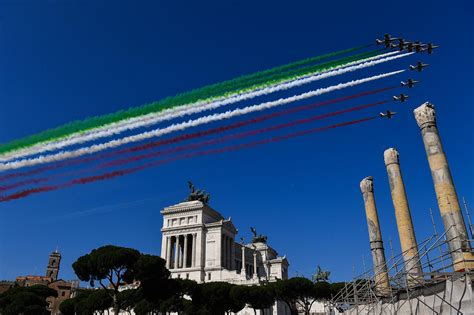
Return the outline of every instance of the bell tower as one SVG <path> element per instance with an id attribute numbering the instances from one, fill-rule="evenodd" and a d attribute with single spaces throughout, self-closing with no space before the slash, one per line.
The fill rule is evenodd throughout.
<path id="1" fill-rule="evenodd" d="M 55 250 L 54 252 L 50 254 L 47 268 L 46 275 L 47 277 L 51 277 L 53 281 L 57 280 L 60 266 L 61 254 L 57 251 L 59 250 Z"/>

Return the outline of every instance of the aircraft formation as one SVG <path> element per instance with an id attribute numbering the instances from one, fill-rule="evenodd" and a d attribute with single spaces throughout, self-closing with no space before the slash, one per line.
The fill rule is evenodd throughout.
<path id="1" fill-rule="evenodd" d="M 403 38 L 397 38 L 393 37 L 389 34 L 385 34 L 383 39 L 375 39 L 376 45 L 382 45 L 389 49 L 397 48 L 401 51 L 414 52 L 418 53 L 427 52 L 427 54 L 432 54 L 434 50 L 439 47 L 431 43 L 423 43 L 419 41 L 410 41 Z M 408 69 L 419 72 L 423 71 L 423 70 L 430 65 L 422 62 L 423 61 L 418 61 L 416 65 L 410 65 Z M 413 88 L 415 84 L 420 82 L 410 78 L 405 81 L 407 82 L 402 81 L 401 86 Z M 392 97 L 394 101 L 404 102 L 410 97 L 404 93 Z M 388 110 L 386 112 L 382 112 L 378 115 L 382 118 L 390 119 L 397 113 L 392 111 Z"/>

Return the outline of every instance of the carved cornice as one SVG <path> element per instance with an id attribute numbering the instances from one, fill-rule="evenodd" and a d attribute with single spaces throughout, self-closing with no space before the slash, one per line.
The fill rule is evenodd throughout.
<path id="1" fill-rule="evenodd" d="M 422 130 L 425 127 L 432 125 L 436 125 L 436 115 L 434 105 L 428 102 L 426 102 L 414 110 L 414 115 L 418 125 Z"/>
<path id="2" fill-rule="evenodd" d="M 369 176 L 365 178 L 360 182 L 360 188 L 362 192 L 362 193 L 373 192 L 373 177 L 371 176 Z"/>
<path id="3" fill-rule="evenodd" d="M 194 225 L 192 226 L 170 227 L 164 228 L 161 229 L 163 235 L 169 236 L 169 235 L 173 236 L 175 235 L 188 234 L 194 232 L 199 232 L 203 231 L 204 226 L 202 225 Z"/>
<path id="4" fill-rule="evenodd" d="M 182 202 L 178 204 L 167 207 L 164 208 L 161 212 L 162 215 L 179 214 L 188 212 L 192 211 L 201 210 L 206 213 L 210 215 L 218 220 L 224 219 L 221 214 L 207 205 L 200 201 L 190 201 L 186 202 Z"/>
<path id="5" fill-rule="evenodd" d="M 399 152 L 394 148 L 390 148 L 384 151 L 384 161 L 386 166 L 390 165 L 391 164 L 399 164 Z"/>
<path id="6" fill-rule="evenodd" d="M 188 202 L 184 202 L 180 203 L 167 207 L 166 207 L 160 212 L 163 214 L 168 214 L 172 213 L 179 212 L 194 210 L 198 210 L 204 208 L 204 203 L 203 203 L 199 201 L 192 201 Z"/>

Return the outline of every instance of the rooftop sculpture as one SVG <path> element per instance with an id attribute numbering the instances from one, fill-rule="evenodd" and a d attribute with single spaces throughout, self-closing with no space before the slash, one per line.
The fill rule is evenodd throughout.
<path id="1" fill-rule="evenodd" d="M 190 191 L 188 197 L 187 196 L 187 201 L 200 201 L 206 204 L 208 204 L 210 199 L 210 194 L 205 192 L 204 190 L 196 189 L 194 185 L 191 181 L 188 181 L 188 186 Z"/>

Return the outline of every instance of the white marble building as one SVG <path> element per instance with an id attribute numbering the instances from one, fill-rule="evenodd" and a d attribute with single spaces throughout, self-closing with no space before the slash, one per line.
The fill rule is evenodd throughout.
<path id="1" fill-rule="evenodd" d="M 161 257 L 165 258 L 172 277 L 190 279 L 199 283 L 214 281 L 222 281 L 242 285 L 258 285 L 263 282 L 272 281 L 288 278 L 288 260 L 284 257 L 279 257 L 277 252 L 267 244 L 266 237 L 256 237 L 250 244 L 243 244 L 235 242 L 237 231 L 230 218 L 226 219 L 218 212 L 201 201 L 191 201 L 181 203 L 165 208 L 161 211 L 163 217 Z M 272 308 L 265 310 L 264 314 L 282 315 L 291 313 L 284 302 L 276 302 Z M 245 308 L 238 314 L 243 315 L 255 314 L 253 309 Z"/>
<path id="2" fill-rule="evenodd" d="M 198 201 L 192 201 L 181 203 L 165 208 L 161 211 L 163 217 L 161 257 L 165 258 L 167 262 L 167 268 L 171 271 L 172 277 L 178 277 L 190 279 L 199 283 L 211 281 L 223 281 L 238 284 L 257 284 L 264 281 L 271 281 L 288 278 L 288 260 L 284 257 L 279 257 L 276 251 L 268 245 L 264 239 L 257 239 L 248 244 L 241 244 L 235 241 L 237 230 L 230 218 L 226 219 L 218 212 L 202 202 Z"/>

